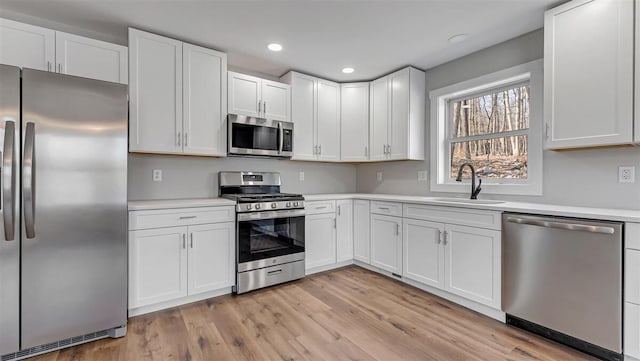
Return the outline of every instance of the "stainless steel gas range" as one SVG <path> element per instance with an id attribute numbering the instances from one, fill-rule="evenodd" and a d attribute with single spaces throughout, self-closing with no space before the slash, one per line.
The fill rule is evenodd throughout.
<path id="1" fill-rule="evenodd" d="M 237 276 L 234 291 L 239 294 L 304 277 L 305 273 L 305 221 L 304 198 L 299 194 L 280 193 L 281 180 L 279 173 L 265 172 L 219 172 L 219 195 L 237 201 L 236 212 L 236 246 Z"/>

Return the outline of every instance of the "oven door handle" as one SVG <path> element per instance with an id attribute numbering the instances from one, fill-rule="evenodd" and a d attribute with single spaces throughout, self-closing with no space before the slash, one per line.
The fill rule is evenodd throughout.
<path id="1" fill-rule="evenodd" d="M 304 209 L 297 209 L 295 210 L 267 211 L 261 212 L 238 213 L 237 218 L 239 222 L 245 221 L 258 220 L 271 219 L 275 219 L 304 216 L 306 212 Z"/>
<path id="2" fill-rule="evenodd" d="M 283 128 L 282 123 L 278 122 L 277 126 L 278 130 L 278 153 L 282 154 L 284 143 L 284 132 Z"/>

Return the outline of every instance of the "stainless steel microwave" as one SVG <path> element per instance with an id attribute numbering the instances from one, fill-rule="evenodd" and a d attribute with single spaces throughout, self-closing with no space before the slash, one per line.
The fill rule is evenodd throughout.
<path id="1" fill-rule="evenodd" d="M 293 123 L 238 115 L 228 114 L 228 155 L 260 156 L 288 158 L 292 157 L 293 145 Z"/>

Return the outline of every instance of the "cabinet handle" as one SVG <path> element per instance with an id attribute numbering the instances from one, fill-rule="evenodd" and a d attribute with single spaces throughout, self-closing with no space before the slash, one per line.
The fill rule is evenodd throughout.
<path id="1" fill-rule="evenodd" d="M 51 69 L 51 62 L 49 61 L 47 61 L 47 71 L 49 71 L 50 73 Z"/>
<path id="2" fill-rule="evenodd" d="M 182 234 L 182 248 L 185 249 L 186 249 L 186 234 Z"/>
<path id="3" fill-rule="evenodd" d="M 178 132 L 177 135 L 177 145 L 180 146 L 181 144 L 181 132 Z"/>
<path id="4" fill-rule="evenodd" d="M 194 249 L 193 248 L 193 233 L 190 233 L 190 248 Z"/>
<path id="5" fill-rule="evenodd" d="M 267 112 L 266 109 L 267 105 L 266 101 L 263 101 L 263 112 L 265 115 L 265 117 Z"/>
<path id="6" fill-rule="evenodd" d="M 179 217 L 180 220 L 189 219 L 197 218 L 197 216 L 183 216 Z"/>
<path id="7" fill-rule="evenodd" d="M 443 233 L 443 245 L 445 245 L 446 247 L 447 243 L 447 239 L 448 233 L 449 232 L 445 231 Z"/>
<path id="8" fill-rule="evenodd" d="M 390 208 L 386 207 L 378 207 L 379 210 L 383 210 L 390 211 Z"/>
<path id="9" fill-rule="evenodd" d="M 258 102 L 258 113 L 261 114 L 262 112 L 262 102 L 260 99 Z"/>
<path id="10" fill-rule="evenodd" d="M 339 217 L 341 214 L 341 207 L 339 204 L 338 209 L 338 213 L 337 211 Z"/>
<path id="11" fill-rule="evenodd" d="M 396 223 L 396 235 L 400 235 L 400 224 L 398 223 Z"/>
<path id="12" fill-rule="evenodd" d="M 334 229 L 337 228 L 337 219 L 335 218 L 333 219 Z"/>
<path id="13" fill-rule="evenodd" d="M 440 244 L 441 244 L 442 240 L 442 231 L 440 230 L 438 230 L 438 238 L 437 243 Z"/>
<path id="14" fill-rule="evenodd" d="M 322 153 L 322 149 L 320 144 L 318 147 L 318 154 L 321 155 Z"/>
<path id="15" fill-rule="evenodd" d="M 58 73 L 62 73 L 62 64 L 60 64 L 62 63 L 58 64 Z"/>
<path id="16" fill-rule="evenodd" d="M 184 134 L 184 145 L 185 147 L 188 146 L 188 134 L 186 131 Z"/>

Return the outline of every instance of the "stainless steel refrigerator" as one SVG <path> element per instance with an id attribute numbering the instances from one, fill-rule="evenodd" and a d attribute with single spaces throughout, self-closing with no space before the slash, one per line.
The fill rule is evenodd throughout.
<path id="1" fill-rule="evenodd" d="M 35 70 L 0 65 L 0 209 L 0 356 L 8 360 L 99 338 L 122 336 L 126 331 L 127 309 L 127 87 L 123 85 Z"/>

